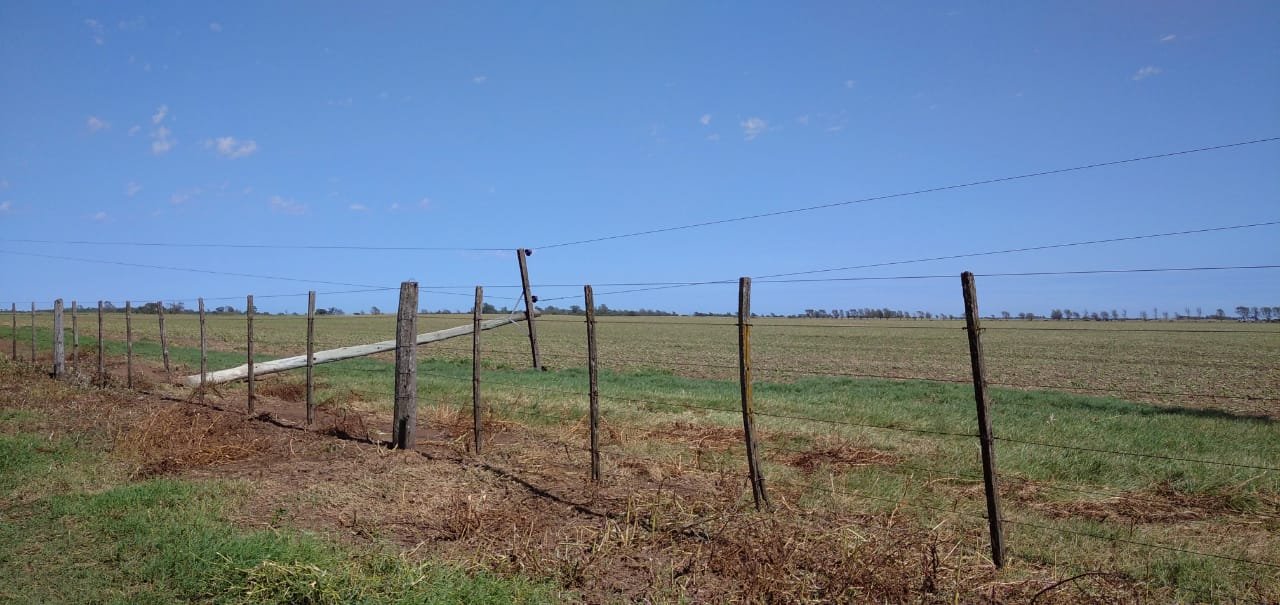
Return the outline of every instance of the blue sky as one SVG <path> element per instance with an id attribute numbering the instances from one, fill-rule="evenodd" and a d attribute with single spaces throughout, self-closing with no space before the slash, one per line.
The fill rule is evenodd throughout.
<path id="1" fill-rule="evenodd" d="M 0 300 L 188 299 L 354 289 L 346 286 L 161 270 L 48 258 L 54 256 L 384 286 L 415 278 L 425 287 L 518 284 L 514 253 L 507 251 L 350 251 L 140 247 L 13 242 L 17 239 L 198 243 L 535 248 L 530 267 L 535 283 L 576 285 L 538 288 L 541 298 L 581 295 L 577 284 L 711 280 L 1264 221 L 1280 220 L 1280 143 L 1274 142 L 1106 168 L 591 244 L 536 250 L 553 243 L 873 196 L 1280 135 L 1280 5 L 1272 2 L 872 3 L 313 3 L 97 3 L 7 2 L 0 18 L 0 263 Z M 983 309 L 1046 312 L 1053 308 L 1185 309 L 1280 304 L 1277 270 L 1111 276 L 979 278 Z M 832 277 L 1280 264 L 1280 226 L 836 273 Z M 756 285 L 755 308 L 763 313 L 872 306 L 960 313 L 957 279 Z M 654 307 L 681 311 L 734 309 L 736 286 L 719 285 L 600 296 L 611 307 Z M 394 308 L 395 292 L 322 295 L 320 306 Z M 470 290 L 422 294 L 426 307 L 466 308 Z M 305 297 L 262 299 L 266 310 L 301 310 Z M 516 291 L 489 288 L 499 307 Z"/>

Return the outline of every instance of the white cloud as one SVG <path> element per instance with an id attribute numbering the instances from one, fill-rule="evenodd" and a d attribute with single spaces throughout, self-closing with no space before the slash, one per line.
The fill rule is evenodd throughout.
<path id="1" fill-rule="evenodd" d="M 170 197 L 170 203 L 173 205 L 183 205 L 195 199 L 199 195 L 203 193 L 203 190 L 199 188 L 192 189 L 175 192 Z"/>
<path id="2" fill-rule="evenodd" d="M 152 153 L 158 155 L 163 155 L 172 149 L 176 144 L 176 140 L 171 138 L 172 132 L 166 127 L 160 126 L 152 131 Z"/>
<path id="3" fill-rule="evenodd" d="M 1161 68 L 1153 66 L 1146 66 L 1139 69 L 1132 77 L 1133 81 L 1138 81 L 1161 74 L 1163 70 Z"/>
<path id="4" fill-rule="evenodd" d="M 844 83 L 844 87 L 847 89 L 853 89 L 856 83 L 854 80 L 846 80 Z"/>
<path id="5" fill-rule="evenodd" d="M 796 117 L 796 122 L 803 126 L 808 126 L 810 121 L 810 116 L 807 114 Z"/>
<path id="6" fill-rule="evenodd" d="M 159 125 L 167 117 L 169 109 L 166 104 L 161 104 L 151 118 L 153 125 Z"/>
<path id="7" fill-rule="evenodd" d="M 94 19 L 86 19 L 82 22 L 92 31 L 92 38 L 95 44 L 99 45 L 103 45 L 105 41 L 104 33 L 104 29 L 101 23 Z"/>
<path id="8" fill-rule="evenodd" d="M 90 218 L 95 222 L 103 223 L 108 221 L 109 217 L 105 211 L 99 211 Z"/>
<path id="9" fill-rule="evenodd" d="M 364 212 L 368 211 L 368 207 L 363 204 L 358 203 L 354 203 L 349 205 L 349 210 L 357 212 Z"/>
<path id="10" fill-rule="evenodd" d="M 400 210 L 401 206 L 399 203 L 392 203 L 389 207 L 389 211 L 395 212 Z"/>
<path id="11" fill-rule="evenodd" d="M 764 132 L 768 127 L 767 121 L 758 117 L 751 117 L 739 123 L 743 130 L 745 140 L 752 140 Z"/>
<path id="12" fill-rule="evenodd" d="M 204 141 L 205 147 L 215 149 L 218 154 L 226 158 L 235 159 L 246 157 L 256 152 L 257 148 L 256 142 L 252 140 L 244 140 L 242 141 L 230 136 L 229 136 Z"/>
<path id="13" fill-rule="evenodd" d="M 210 31 L 214 33 L 220 33 L 223 29 L 222 25 L 218 22 L 210 22 L 209 27 Z"/>
<path id="14" fill-rule="evenodd" d="M 472 82 L 475 84 L 483 84 L 487 82 L 488 77 L 484 75 L 477 75 L 472 78 Z"/>
<path id="15" fill-rule="evenodd" d="M 424 197 L 419 200 L 418 204 L 419 208 L 424 209 L 429 209 L 433 204 L 432 200 L 428 197 Z"/>
<path id="16" fill-rule="evenodd" d="M 128 197 L 133 197 L 142 190 L 142 186 L 135 182 L 131 181 L 125 186 L 125 192 Z"/>
<path id="17" fill-rule="evenodd" d="M 136 125 L 131 126 L 127 132 L 128 136 L 135 136 L 140 132 L 141 128 L 140 126 L 135 124 Z"/>
<path id="18" fill-rule="evenodd" d="M 707 127 L 711 123 L 712 119 L 712 114 L 703 114 L 699 119 L 700 124 Z"/>
<path id="19" fill-rule="evenodd" d="M 131 19 L 123 20 L 118 22 L 118 28 L 123 31 L 139 31 L 145 29 L 147 21 L 145 16 L 137 16 Z"/>
<path id="20" fill-rule="evenodd" d="M 280 196 L 272 196 L 269 201 L 269 205 L 274 212 L 292 215 L 301 215 L 306 213 L 307 209 L 306 205 L 299 203 L 292 199 L 284 198 Z"/>
<path id="21" fill-rule="evenodd" d="M 1160 42 L 1167 43 L 1175 41 L 1177 37 L 1175 34 L 1168 34 L 1160 39 Z"/>
<path id="22" fill-rule="evenodd" d="M 13 204 L 12 201 L 5 201 L 0 203 L 0 214 L 7 214 L 11 212 L 13 208 Z"/>
<path id="23" fill-rule="evenodd" d="M 89 116 L 86 122 L 86 126 L 91 133 L 94 133 L 111 128 L 109 123 L 95 116 Z"/>

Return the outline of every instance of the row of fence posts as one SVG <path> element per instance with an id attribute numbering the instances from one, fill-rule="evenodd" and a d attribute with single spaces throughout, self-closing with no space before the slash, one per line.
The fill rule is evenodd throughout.
<path id="1" fill-rule="evenodd" d="M 978 430 L 992 557 L 995 565 L 1002 568 L 1005 562 L 1001 511 L 976 289 L 972 272 L 964 272 L 961 277 L 978 424 Z M 412 450 L 416 445 L 417 401 L 417 347 L 418 283 L 409 280 L 401 284 L 396 324 L 395 379 L 391 447 Z M 770 507 L 758 451 L 755 424 L 751 348 L 751 278 L 739 279 L 739 303 L 737 316 L 740 398 L 748 472 L 755 507 L 761 511 Z M 590 480 L 600 482 L 598 357 L 594 297 L 591 285 L 585 285 L 584 292 L 588 371 Z M 481 337 L 483 289 L 476 285 L 472 324 L 472 368 L 473 448 L 478 455 L 482 450 Z M 306 422 L 309 427 L 315 420 L 314 381 L 315 343 L 314 337 L 316 292 L 308 292 L 306 340 Z M 255 409 L 254 322 L 255 308 L 252 294 L 246 300 L 248 410 L 251 415 Z M 529 251 L 518 250 L 526 309 L 525 314 L 535 369 L 544 369 L 538 354 L 533 305 L 536 300 L 530 293 L 525 257 Z M 62 299 L 54 302 L 53 375 L 60 378 L 65 374 Z M 200 366 L 200 395 L 205 392 L 207 372 L 207 337 L 204 298 L 198 299 Z M 99 386 L 107 385 L 104 357 L 103 302 L 98 302 L 97 376 Z M 125 302 L 127 387 L 133 387 L 132 303 Z M 162 355 L 167 376 L 171 372 L 163 304 L 158 313 Z M 72 301 L 73 363 L 78 364 L 78 338 L 77 305 Z M 12 307 L 12 357 L 17 360 L 17 303 Z M 34 302 L 31 315 L 33 364 L 36 354 Z"/>

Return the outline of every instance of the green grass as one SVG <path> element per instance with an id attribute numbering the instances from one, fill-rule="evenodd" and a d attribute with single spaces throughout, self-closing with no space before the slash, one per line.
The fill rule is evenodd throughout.
<path id="1" fill-rule="evenodd" d="M 552 603 L 562 598 L 551 588 L 517 578 L 500 578 L 487 573 L 465 572 L 445 565 L 411 562 L 385 548 L 366 552 L 341 547 L 315 535 L 286 528 L 263 531 L 244 531 L 227 522 L 225 512 L 242 498 L 247 485 L 156 479 L 128 484 L 99 458 L 101 454 L 70 438 L 57 441 L 17 430 L 29 419 L 20 414 L 6 413 L 0 420 L 6 431 L 0 437 L 0 518 L 0 601 L 16 603 L 161 603 L 184 602 L 229 603 Z M 104 474 L 112 479 L 105 487 L 88 488 L 102 483 Z"/>

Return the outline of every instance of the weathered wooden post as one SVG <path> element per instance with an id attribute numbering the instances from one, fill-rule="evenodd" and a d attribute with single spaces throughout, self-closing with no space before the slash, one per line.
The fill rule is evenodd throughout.
<path id="1" fill-rule="evenodd" d="M 747 277 L 741 277 L 739 285 L 739 304 L 738 317 L 740 388 L 745 440 L 750 480 L 752 485 L 753 497 L 757 510 L 761 510 L 769 504 L 757 452 L 754 427 L 754 420 L 750 334 L 751 320 L 750 301 L 751 279 Z"/>
<path id="2" fill-rule="evenodd" d="M 159 330 L 162 358 L 167 380 L 172 380 L 170 364 L 170 359 L 165 321 L 163 301 L 157 301 Z"/>
<path id="3" fill-rule="evenodd" d="M 203 298 L 198 298 L 199 343 L 200 351 L 200 381 L 199 390 L 202 402 L 203 400 L 207 377 L 207 347 L 206 314 L 205 307 Z"/>
<path id="4" fill-rule="evenodd" d="M 247 295 L 246 310 L 247 338 L 247 408 L 249 414 L 253 414 L 255 409 L 255 387 L 254 364 L 254 328 L 253 323 L 255 314 L 254 299 L 253 295 Z"/>
<path id="5" fill-rule="evenodd" d="M 316 291 L 308 291 L 307 329 L 306 338 L 306 349 L 307 361 L 305 378 L 306 382 L 305 390 L 306 412 L 306 424 L 310 427 L 314 422 L 314 335 Z"/>
<path id="6" fill-rule="evenodd" d="M 61 298 L 54 300 L 53 337 L 53 372 L 54 378 L 60 379 L 64 377 L 65 373 L 65 355 L 63 329 L 63 302 Z"/>
<path id="7" fill-rule="evenodd" d="M 600 482 L 599 419 L 598 356 L 597 351 L 595 310 L 592 285 L 584 285 L 584 300 L 586 320 L 589 384 L 589 416 L 591 471 L 591 481 Z"/>
<path id="8" fill-rule="evenodd" d="M 987 393 L 987 383 L 981 337 L 980 321 L 974 276 L 971 272 L 963 272 L 961 276 L 965 308 L 965 314 L 976 404 L 988 522 L 993 562 L 998 567 L 1003 567 L 1005 563 L 1001 507 L 998 490 L 994 445 Z"/>
<path id="9" fill-rule="evenodd" d="M 475 454 L 479 455 L 482 451 L 482 406 L 481 383 L 481 328 L 483 305 L 483 288 L 477 284 L 475 288 L 475 298 L 473 312 L 473 335 L 472 384 L 473 406 L 473 437 Z"/>
<path id="10" fill-rule="evenodd" d="M 125 300 L 125 307 L 126 339 L 126 387 L 132 389 L 133 387 L 133 343 L 131 317 L 132 312 L 131 305 L 131 301 Z"/>
<path id="11" fill-rule="evenodd" d="M 418 283 L 406 280 L 401 286 L 397 319 L 396 342 L 396 369 L 392 435 L 392 447 L 400 449 L 413 449 L 416 445 L 417 388 L 416 335 L 416 324 L 418 304 Z"/>
<path id="12" fill-rule="evenodd" d="M 97 370 L 98 382 L 100 386 L 105 388 L 107 382 L 105 369 L 104 342 L 104 302 L 99 299 L 97 313 Z"/>
<path id="13" fill-rule="evenodd" d="M 36 364 L 37 352 L 36 329 L 36 303 L 32 301 L 31 306 L 30 322 L 31 326 L 30 333 L 31 363 Z"/>
<path id="14" fill-rule="evenodd" d="M 78 362 L 79 350 L 78 313 L 78 303 L 74 299 L 71 304 L 71 322 L 72 344 L 72 353 L 71 357 L 73 370 L 77 373 L 79 372 L 79 366 Z"/>
<path id="15" fill-rule="evenodd" d="M 17 321 L 16 302 L 11 303 L 11 359 L 15 361 L 18 359 L 17 349 L 18 335 L 16 327 Z"/>
<path id="16" fill-rule="evenodd" d="M 525 308 L 528 318 L 527 324 L 532 357 L 533 369 L 540 370 L 544 369 L 541 362 L 534 319 L 534 304 L 536 300 L 531 291 L 529 280 L 527 264 L 527 257 L 532 255 L 533 251 L 527 248 L 516 249 L 519 264 Z"/>

